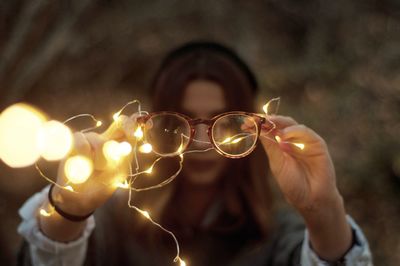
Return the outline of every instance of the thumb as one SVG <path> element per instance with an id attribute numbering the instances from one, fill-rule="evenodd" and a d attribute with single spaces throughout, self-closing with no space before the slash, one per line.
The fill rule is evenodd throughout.
<path id="1" fill-rule="evenodd" d="M 283 150 L 282 149 L 281 145 L 275 139 L 273 134 L 269 134 L 267 135 L 260 135 L 260 140 L 267 154 L 270 163 L 270 167 L 273 174 L 276 175 L 281 170 L 285 160 L 285 156 L 287 156 Z"/>

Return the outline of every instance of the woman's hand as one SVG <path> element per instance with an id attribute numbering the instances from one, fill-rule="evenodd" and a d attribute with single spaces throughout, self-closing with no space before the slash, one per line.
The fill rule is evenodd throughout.
<path id="1" fill-rule="evenodd" d="M 116 189 L 115 183 L 123 181 L 127 177 L 132 156 L 128 155 L 117 162 L 109 162 L 103 153 L 103 147 L 106 142 L 110 140 L 114 140 L 119 142 L 128 141 L 132 146 L 135 140 L 133 134 L 135 126 L 136 116 L 129 117 L 121 115 L 118 120 L 111 125 L 104 134 L 98 134 L 93 132 L 85 133 L 74 133 L 74 146 L 69 156 L 82 155 L 90 159 L 93 163 L 93 172 L 87 181 L 81 184 L 71 184 L 65 176 L 64 167 L 66 160 L 61 161 L 58 173 L 57 183 L 62 186 L 69 185 L 73 187 L 73 192 L 56 186 L 53 190 L 53 198 L 58 206 L 65 212 L 75 215 L 82 216 L 92 212 L 110 198 L 113 193 Z"/>
<path id="2" fill-rule="evenodd" d="M 334 167 L 325 141 L 316 133 L 308 127 L 299 124 L 290 117 L 278 116 L 271 116 L 270 120 L 276 124 L 276 129 L 268 133 L 268 129 L 262 129 L 261 135 L 267 133 L 266 137 L 261 136 L 260 138 L 269 158 L 271 170 L 280 188 L 288 202 L 298 210 L 305 220 L 314 249 L 321 257 L 332 261 L 340 258 L 351 245 L 351 230 L 346 220 L 343 200 L 336 186 L 336 179 Z M 296 146 L 295 144 L 304 144 L 304 148 Z"/>
<path id="3" fill-rule="evenodd" d="M 278 116 L 273 116 L 269 119 L 276 124 L 277 128 L 267 136 L 268 138 L 262 136 L 264 129 L 261 133 L 261 141 L 268 155 L 272 172 L 287 201 L 299 211 L 304 212 L 317 209 L 328 204 L 335 202 L 340 196 L 336 187 L 336 180 L 334 167 L 324 140 L 312 130 L 303 125 L 300 125 L 290 117 Z M 294 144 L 304 144 L 304 150 Z M 279 142 L 275 141 L 275 136 L 278 136 Z"/>

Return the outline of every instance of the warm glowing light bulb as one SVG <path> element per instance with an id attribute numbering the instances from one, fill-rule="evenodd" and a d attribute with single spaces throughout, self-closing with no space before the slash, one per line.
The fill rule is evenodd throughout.
<path id="1" fill-rule="evenodd" d="M 267 103 L 265 105 L 264 104 L 262 108 L 264 112 L 264 113 L 268 115 L 269 102 Z"/>
<path id="2" fill-rule="evenodd" d="M 37 141 L 39 132 L 42 125 L 45 121 L 45 116 L 34 108 L 26 104 L 19 103 L 11 106 L 4 110 L 0 117 L 0 157 L 8 166 L 17 168 L 29 166 L 35 163 L 40 158 L 40 148 Z"/>
<path id="3" fill-rule="evenodd" d="M 51 216 L 51 213 L 46 211 L 45 209 L 40 209 L 39 213 L 41 213 L 39 214 L 45 217 L 47 217 Z"/>
<path id="4" fill-rule="evenodd" d="M 122 156 L 126 156 L 130 154 L 132 150 L 132 146 L 128 142 L 124 141 L 125 142 L 119 143 L 119 149 L 120 153 Z"/>
<path id="5" fill-rule="evenodd" d="M 41 155 L 45 160 L 52 161 L 59 160 L 65 157 L 69 152 L 72 146 L 73 139 L 72 134 L 70 129 L 62 123 L 57 121 L 49 121 L 43 124 L 38 136 L 38 143 L 41 151 Z"/>
<path id="6" fill-rule="evenodd" d="M 180 261 L 180 266 L 186 266 L 185 260 L 184 262 L 181 258 Z"/>
<path id="7" fill-rule="evenodd" d="M 224 139 L 221 143 L 221 144 L 225 144 L 230 142 L 232 138 L 233 137 L 228 137 Z"/>
<path id="8" fill-rule="evenodd" d="M 150 219 L 150 216 L 148 212 L 146 211 L 142 211 L 144 210 L 140 211 L 142 215 L 148 219 Z"/>
<path id="9" fill-rule="evenodd" d="M 141 140 L 142 139 L 144 134 L 143 133 L 142 129 L 139 125 L 139 128 L 138 126 L 134 133 L 134 137 L 135 136 L 137 140 Z"/>
<path id="10" fill-rule="evenodd" d="M 116 121 L 119 119 L 120 113 L 121 112 L 118 112 L 113 115 L 113 120 Z"/>
<path id="11" fill-rule="evenodd" d="M 152 166 L 143 172 L 146 172 L 144 173 L 151 174 L 153 170 L 153 166 Z"/>
<path id="12" fill-rule="evenodd" d="M 89 178 L 93 171 L 93 164 L 91 160 L 86 157 L 80 155 L 76 155 L 76 156 L 71 157 L 66 161 L 64 169 L 65 174 L 69 181 L 75 184 L 80 184 L 85 182 Z"/>
<path id="13" fill-rule="evenodd" d="M 148 143 L 145 143 L 139 147 L 139 151 L 142 153 L 150 153 L 152 150 L 152 145 Z"/>
<path id="14" fill-rule="evenodd" d="M 305 144 L 301 143 L 288 142 L 286 142 L 295 146 L 301 150 L 304 150 L 305 146 Z M 275 138 L 279 144 L 281 141 L 282 141 L 280 137 L 279 136 L 275 136 Z"/>
<path id="15" fill-rule="evenodd" d="M 109 140 L 111 141 L 107 141 L 103 146 L 103 153 L 107 160 L 116 161 L 120 160 L 121 156 L 120 151 L 120 147 L 118 142 L 114 140 Z"/>
<path id="16" fill-rule="evenodd" d="M 303 143 L 292 143 L 292 144 L 302 150 L 304 150 L 305 146 Z"/>
<path id="17" fill-rule="evenodd" d="M 132 146 L 127 142 L 124 142 L 120 143 L 114 140 L 111 140 L 106 142 L 103 146 L 103 153 L 107 160 L 115 162 L 118 162 L 121 158 L 130 154 L 132 150 Z"/>
<path id="18" fill-rule="evenodd" d="M 244 139 L 246 137 L 242 137 L 235 139 L 230 142 L 233 144 L 234 144 L 238 143 Z"/>
<path id="19" fill-rule="evenodd" d="M 123 182 L 117 182 L 116 181 L 115 186 L 120 188 L 127 189 L 129 188 L 129 184 L 126 180 L 122 183 Z"/>
<path id="20" fill-rule="evenodd" d="M 99 121 L 99 119 L 96 123 L 96 127 L 101 127 L 102 125 L 102 121 Z"/>
<path id="21" fill-rule="evenodd" d="M 73 192 L 75 191 L 73 190 L 72 186 L 69 185 L 64 187 L 65 189 L 70 191 Z"/>

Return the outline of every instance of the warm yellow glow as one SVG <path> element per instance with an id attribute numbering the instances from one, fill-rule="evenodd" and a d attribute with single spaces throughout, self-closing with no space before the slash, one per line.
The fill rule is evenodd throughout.
<path id="1" fill-rule="evenodd" d="M 101 127 L 102 125 L 102 121 L 99 121 L 99 119 L 96 123 L 96 127 Z"/>
<path id="2" fill-rule="evenodd" d="M 121 158 L 130 154 L 132 150 L 131 146 L 128 142 L 124 142 L 120 143 L 114 140 L 111 140 L 106 142 L 103 146 L 103 153 L 107 160 L 114 162 L 118 162 Z"/>
<path id="3" fill-rule="evenodd" d="M 150 153 L 152 150 L 152 145 L 148 143 L 145 143 L 139 147 L 139 151 L 142 153 Z"/>
<path id="4" fill-rule="evenodd" d="M 86 157 L 79 155 L 71 157 L 66 161 L 64 169 L 65 174 L 69 181 L 75 184 L 85 183 L 84 182 L 89 178 L 93 171 L 93 164 L 91 160 Z"/>
<path id="5" fill-rule="evenodd" d="M 73 139 L 72 134 L 69 128 L 60 122 L 52 120 L 54 121 L 49 121 L 43 124 L 38 136 L 38 143 L 41 152 L 41 156 L 45 159 L 49 161 L 61 160 L 63 158 L 68 154 L 72 146 Z"/>
<path id="6" fill-rule="evenodd" d="M 180 259 L 179 258 L 180 264 L 180 266 L 186 266 L 186 264 L 184 260 Z"/>
<path id="7" fill-rule="evenodd" d="M 271 102 L 266 103 L 265 106 L 264 104 L 262 108 L 264 112 L 264 113 L 268 115 L 268 110 L 269 112 L 268 107 L 269 109 L 269 103 Z"/>
<path id="8" fill-rule="evenodd" d="M 153 166 L 152 166 L 143 172 L 146 172 L 144 173 L 151 174 L 153 170 Z"/>
<path id="9" fill-rule="evenodd" d="M 73 190 L 72 186 L 68 186 L 70 185 L 64 187 L 65 189 L 70 191 L 73 192 L 75 191 Z"/>
<path id="10" fill-rule="evenodd" d="M 46 211 L 45 209 L 41 208 L 39 212 L 40 214 L 41 215 L 45 217 L 47 217 L 51 216 L 51 213 Z"/>
<path id="11" fill-rule="evenodd" d="M 119 144 L 118 142 L 114 140 L 109 140 L 111 141 L 107 141 L 103 146 L 103 153 L 107 160 L 115 161 L 119 161 L 121 157 L 120 151 Z"/>
<path id="12" fill-rule="evenodd" d="M 291 143 L 300 149 L 303 150 L 305 147 L 306 146 L 302 143 Z"/>
<path id="13" fill-rule="evenodd" d="M 125 141 L 121 143 L 119 143 L 119 147 L 120 153 L 122 156 L 126 156 L 130 154 L 132 150 L 132 146 L 127 142 Z"/>
<path id="14" fill-rule="evenodd" d="M 142 215 L 148 219 L 150 219 L 150 216 L 148 212 L 147 211 L 139 210 Z"/>
<path id="15" fill-rule="evenodd" d="M 121 182 L 117 182 L 116 181 L 115 186 L 120 188 L 127 189 L 129 188 L 129 184 L 126 179 L 123 183 Z"/>
<path id="16" fill-rule="evenodd" d="M 224 139 L 220 144 L 225 144 L 230 142 L 232 138 L 233 137 L 228 137 Z"/>
<path id="17" fill-rule="evenodd" d="M 137 128 L 134 133 L 134 137 L 135 136 L 137 140 L 141 140 L 143 137 L 143 132 L 141 127 L 140 126 L 138 127 Z"/>
<path id="18" fill-rule="evenodd" d="M 235 144 L 243 140 L 245 137 L 239 137 L 241 138 L 237 138 L 231 141 L 232 144 Z"/>
<path id="19" fill-rule="evenodd" d="M 116 121 L 119 119 L 120 113 L 121 112 L 118 112 L 113 115 L 113 120 Z"/>
<path id="20" fill-rule="evenodd" d="M 4 110 L 0 117 L 0 158 L 8 165 L 15 168 L 33 165 L 40 158 L 40 148 L 37 141 L 39 132 L 42 125 L 45 121 L 45 116 L 34 108 L 26 104 L 19 103 L 11 106 Z"/>
<path id="21" fill-rule="evenodd" d="M 305 144 L 301 143 L 287 142 L 288 143 L 293 145 L 302 150 L 304 150 L 305 146 Z M 275 136 L 275 138 L 279 144 L 281 142 L 281 138 L 279 136 Z"/>

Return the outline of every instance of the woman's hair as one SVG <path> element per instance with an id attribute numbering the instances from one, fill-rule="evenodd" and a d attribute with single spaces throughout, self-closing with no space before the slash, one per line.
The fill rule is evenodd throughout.
<path id="1" fill-rule="evenodd" d="M 197 80 L 207 80 L 215 82 L 224 90 L 228 112 L 232 110 L 254 112 L 254 103 L 257 90 L 257 82 L 249 68 L 232 50 L 216 43 L 208 42 L 191 42 L 171 52 L 162 63 L 151 84 L 150 95 L 152 99 L 153 111 L 174 111 L 181 112 L 184 90 L 190 82 Z M 267 235 L 270 224 L 272 201 L 267 173 L 268 169 L 268 161 L 263 148 L 259 145 L 249 156 L 239 159 L 229 159 L 228 165 L 224 172 L 221 196 L 222 196 L 225 208 L 224 213 L 239 220 L 251 221 L 258 237 L 262 238 Z M 171 213 L 171 203 L 176 187 L 180 184 L 178 179 L 163 188 L 151 191 L 136 193 L 134 200 L 135 204 L 150 211 L 154 219 L 163 223 L 166 220 L 170 221 L 171 217 L 165 216 L 179 215 L 179 213 Z M 143 234 L 140 223 L 136 221 L 134 225 L 136 233 Z M 165 172 L 163 168 L 160 172 Z"/>

